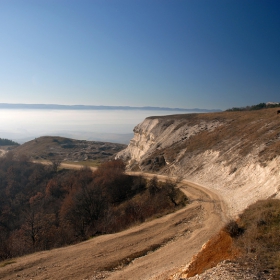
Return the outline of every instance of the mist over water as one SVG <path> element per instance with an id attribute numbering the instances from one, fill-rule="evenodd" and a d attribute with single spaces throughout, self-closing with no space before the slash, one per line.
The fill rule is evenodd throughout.
<path id="1" fill-rule="evenodd" d="M 158 111 L 126 110 L 55 110 L 1 109 L 0 112 L 0 138 L 7 138 L 22 143 L 28 141 L 37 137 L 49 135 L 62 136 L 84 140 L 109 141 L 123 143 L 128 143 L 132 136 L 134 127 L 148 116 L 155 116 L 177 114 L 182 114 L 182 111 Z"/>

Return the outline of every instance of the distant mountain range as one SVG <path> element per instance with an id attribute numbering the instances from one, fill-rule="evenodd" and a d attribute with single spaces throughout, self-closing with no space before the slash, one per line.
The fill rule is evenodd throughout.
<path id="1" fill-rule="evenodd" d="M 222 110 L 218 109 L 211 109 L 213 110 L 205 109 L 194 108 L 192 109 L 177 108 L 161 107 L 152 107 L 148 106 L 142 107 L 118 106 L 106 106 L 100 105 L 102 106 L 86 105 L 69 105 L 47 104 L 18 104 L 0 103 L 0 109 L 44 109 L 67 110 L 141 110 L 152 111 L 150 110 L 157 111 L 171 111 L 194 112 L 218 112 Z"/>

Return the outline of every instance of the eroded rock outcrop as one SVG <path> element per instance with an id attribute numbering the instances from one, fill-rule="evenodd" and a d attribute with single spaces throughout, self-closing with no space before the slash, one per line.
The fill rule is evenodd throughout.
<path id="1" fill-rule="evenodd" d="M 117 157 L 126 161 L 130 170 L 149 172 L 156 172 L 190 180 L 221 193 L 228 204 L 230 213 L 234 216 L 256 200 L 272 197 L 280 197 L 280 119 L 274 108 L 259 111 L 239 112 L 229 112 L 202 114 L 193 114 L 158 117 L 149 117 L 134 128 L 134 137 L 126 149 L 118 153 Z"/>

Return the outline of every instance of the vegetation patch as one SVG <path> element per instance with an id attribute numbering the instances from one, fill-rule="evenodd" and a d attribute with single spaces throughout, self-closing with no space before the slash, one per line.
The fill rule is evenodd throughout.
<path id="1" fill-rule="evenodd" d="M 4 267 L 10 264 L 16 263 L 16 261 L 12 259 L 10 259 L 5 261 L 4 261 L 0 263 L 0 267 Z"/>
<path id="2" fill-rule="evenodd" d="M 280 204 L 280 200 L 276 199 L 269 199 L 267 200 L 261 200 L 250 206 L 241 214 L 237 222 L 237 226 L 242 230 L 243 234 L 237 235 L 234 239 L 234 243 L 239 247 L 243 254 L 239 260 L 241 264 L 248 263 L 248 264 L 252 263 L 256 267 L 258 271 L 272 274 L 272 279 L 280 279 Z"/>
<path id="3" fill-rule="evenodd" d="M 269 108 L 275 108 L 280 107 L 280 103 L 276 102 L 277 103 L 260 103 L 256 105 L 254 105 L 243 107 L 234 107 L 230 109 L 225 110 L 227 111 L 244 111 L 259 110 Z"/>
<path id="4" fill-rule="evenodd" d="M 12 140 L 0 138 L 0 146 L 19 146 L 19 143 L 12 141 Z"/>
<path id="5" fill-rule="evenodd" d="M 35 164 L 22 157 L 21 160 L 16 160 L 8 153 L 5 157 L 0 159 L 0 260 L 8 259 L 37 251 L 44 250 L 76 243 L 98 235 L 117 232 L 149 219 L 172 212 L 182 207 L 188 202 L 185 196 L 176 188 L 176 184 L 170 181 L 160 182 L 155 178 L 147 180 L 140 176 L 132 176 L 124 173 L 125 166 L 121 160 L 111 161 L 101 164 L 97 170 L 93 172 L 90 168 L 84 167 L 79 170 L 69 170 L 54 168 L 55 164 L 49 165 Z"/>
<path id="6" fill-rule="evenodd" d="M 113 158 L 115 154 L 125 148 L 127 145 L 105 142 L 78 140 L 61 137 L 44 136 L 25 143 L 17 147 L 13 151 L 16 158 L 23 154 L 27 156 L 33 160 L 47 160 L 58 159 L 61 161 L 98 161 L 103 162 Z"/>

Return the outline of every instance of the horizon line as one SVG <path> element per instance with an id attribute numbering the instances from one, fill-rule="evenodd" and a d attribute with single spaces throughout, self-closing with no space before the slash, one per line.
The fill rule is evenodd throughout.
<path id="1" fill-rule="evenodd" d="M 0 103 L 0 109 L 4 108 L 7 109 L 54 109 L 67 110 L 71 109 L 76 110 L 127 110 L 156 110 L 161 111 L 159 110 L 176 111 L 189 111 L 208 112 L 212 112 L 223 111 L 220 109 L 210 109 L 190 108 L 192 109 L 182 108 L 161 107 L 153 106 L 143 106 L 139 107 L 135 106 L 123 106 L 101 105 L 74 105 L 52 104 L 42 104 L 38 103 L 38 104 L 16 103 Z"/>

